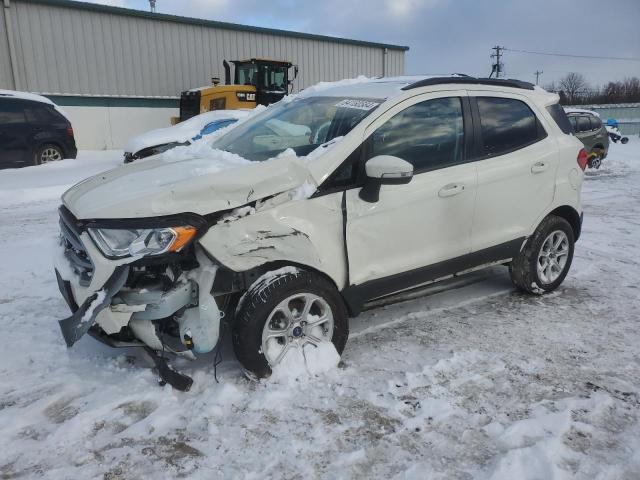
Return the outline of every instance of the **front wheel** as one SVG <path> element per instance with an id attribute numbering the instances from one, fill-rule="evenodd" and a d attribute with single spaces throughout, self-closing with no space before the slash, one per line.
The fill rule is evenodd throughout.
<path id="1" fill-rule="evenodd" d="M 348 316 L 343 300 L 333 284 L 321 276 L 307 271 L 288 268 L 283 270 L 266 274 L 253 285 L 241 301 L 233 328 L 233 343 L 236 356 L 249 375 L 261 378 L 270 376 L 274 368 L 283 363 L 286 356 L 294 349 L 299 349 L 304 352 L 311 348 L 324 348 L 331 342 L 339 356 L 344 349 L 348 336 Z"/>
<path id="2" fill-rule="evenodd" d="M 530 293 L 541 294 L 555 290 L 561 284 L 568 272 L 572 261 L 574 250 L 574 234 L 571 225 L 563 218 L 551 215 L 543 220 L 534 233 L 527 241 L 524 247 L 512 261 L 510 265 L 510 273 L 513 283 L 520 289 Z"/>

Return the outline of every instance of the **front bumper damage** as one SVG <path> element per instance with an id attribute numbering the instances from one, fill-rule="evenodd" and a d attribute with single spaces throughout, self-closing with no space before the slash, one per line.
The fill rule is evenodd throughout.
<path id="1" fill-rule="evenodd" d="M 163 264 L 160 258 L 150 267 L 140 258 L 132 257 L 115 261 L 107 259 L 99 252 L 86 232 L 72 229 L 61 220 L 62 239 L 56 260 L 55 274 L 60 291 L 73 314 L 59 321 L 60 327 L 67 347 L 72 347 L 86 332 L 111 347 L 141 347 L 156 368 L 162 383 L 167 383 L 180 390 L 189 390 L 193 380 L 168 367 L 164 354 L 169 353 L 191 359 L 197 354 L 212 351 L 218 343 L 222 315 L 211 292 L 218 267 L 196 246 L 191 253 L 193 267 L 186 271 Z"/>

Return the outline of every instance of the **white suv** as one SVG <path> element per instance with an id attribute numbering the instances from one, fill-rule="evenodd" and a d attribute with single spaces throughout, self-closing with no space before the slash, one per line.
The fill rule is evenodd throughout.
<path id="1" fill-rule="evenodd" d="M 76 185 L 64 194 L 61 213 L 62 249 L 56 272 L 60 288 L 74 315 L 60 322 L 68 347 L 87 331 L 113 346 L 141 345 L 149 352 L 169 352 L 189 357 L 215 349 L 225 332 L 231 333 L 236 354 L 246 371 L 256 377 L 267 377 L 291 349 L 333 345 L 341 354 L 348 338 L 348 316 L 355 316 L 371 301 L 490 265 L 508 265 L 515 285 L 538 295 L 557 288 L 569 270 L 582 219 L 580 192 L 587 156 L 572 131 L 557 96 L 525 82 L 454 76 L 441 78 L 386 78 L 315 88 L 279 102 L 215 141 L 211 158 L 175 161 L 161 156 L 103 173 Z M 170 369 L 161 356 L 152 355 L 162 377 L 177 388 L 188 389 L 191 380 Z"/>

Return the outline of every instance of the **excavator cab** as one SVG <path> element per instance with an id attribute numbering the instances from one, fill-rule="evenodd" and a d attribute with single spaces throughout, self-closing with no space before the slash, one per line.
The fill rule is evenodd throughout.
<path id="1" fill-rule="evenodd" d="M 183 121 L 201 113 L 216 110 L 254 108 L 259 104 L 265 106 L 280 100 L 289 93 L 292 84 L 298 73 L 298 67 L 287 61 L 260 59 L 224 61 L 225 77 L 225 84 L 220 86 L 220 80 L 216 77 L 212 78 L 212 86 L 193 89 L 182 92 L 180 102 L 180 114 L 179 121 Z M 231 63 L 234 69 L 233 84 L 231 80 Z M 289 78 L 289 69 L 294 68 L 293 78 Z"/>

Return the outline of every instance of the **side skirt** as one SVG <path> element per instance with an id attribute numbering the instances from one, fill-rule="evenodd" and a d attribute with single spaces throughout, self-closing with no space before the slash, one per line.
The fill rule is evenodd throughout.
<path id="1" fill-rule="evenodd" d="M 361 312 L 366 302 L 402 292 L 413 288 L 467 273 L 482 268 L 507 262 L 518 254 L 527 237 L 523 237 L 482 250 L 420 268 L 378 279 L 371 280 L 359 285 L 351 285 L 342 290 L 342 294 L 352 315 L 356 316 Z"/>

